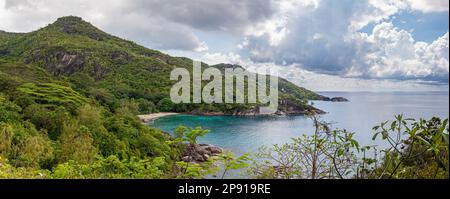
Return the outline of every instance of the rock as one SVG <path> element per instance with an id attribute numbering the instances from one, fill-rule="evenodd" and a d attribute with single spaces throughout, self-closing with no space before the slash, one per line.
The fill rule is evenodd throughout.
<path id="1" fill-rule="evenodd" d="M 343 97 L 333 97 L 331 98 L 322 96 L 320 99 L 317 99 L 323 101 L 340 102 L 348 102 L 349 100 Z"/>
<path id="2" fill-rule="evenodd" d="M 128 62 L 131 58 L 127 52 L 119 51 L 113 51 L 110 55 L 112 61 L 116 63 L 117 64 L 124 64 Z"/>
<path id="3" fill-rule="evenodd" d="M 194 153 L 191 157 L 192 157 L 194 161 L 204 162 L 204 160 L 203 155 L 202 155 L 198 153 Z"/>
<path id="4" fill-rule="evenodd" d="M 214 146 L 209 146 L 206 148 L 210 153 L 210 154 L 214 155 L 222 153 L 223 150 L 221 148 Z"/>
<path id="5" fill-rule="evenodd" d="M 98 63 L 96 63 L 93 68 L 91 72 L 91 74 L 94 78 L 95 76 L 95 80 L 98 81 L 104 78 L 109 71 L 107 67 L 105 67 Z"/>
<path id="6" fill-rule="evenodd" d="M 334 97 L 330 99 L 332 100 L 330 101 L 335 102 L 348 102 L 349 100 L 343 97 Z"/>
<path id="7" fill-rule="evenodd" d="M 197 144 L 193 145 L 189 144 L 185 149 L 182 158 L 183 161 L 188 162 L 204 162 L 208 160 L 211 156 L 215 156 L 219 154 L 223 151 L 221 148 L 211 145 L 207 144 Z"/>
<path id="8" fill-rule="evenodd" d="M 58 51 L 53 54 L 54 58 L 56 58 L 55 61 L 52 60 L 48 58 L 47 64 L 46 66 L 47 70 L 52 71 L 54 74 L 59 75 L 69 75 L 74 73 L 80 70 L 84 67 L 85 61 L 85 59 L 83 55 L 79 53 L 66 52 L 62 51 Z"/>
<path id="9" fill-rule="evenodd" d="M 202 155 L 209 154 L 209 151 L 207 149 L 200 147 L 201 148 L 197 149 L 196 153 L 197 151 L 198 154 L 204 156 Z"/>
<path id="10" fill-rule="evenodd" d="M 192 158 L 188 156 L 183 156 L 182 159 L 182 161 L 187 162 L 191 162 L 192 160 Z"/>
<path id="11" fill-rule="evenodd" d="M 278 110 L 275 114 L 275 115 L 280 116 L 286 116 L 286 113 L 280 110 Z"/>

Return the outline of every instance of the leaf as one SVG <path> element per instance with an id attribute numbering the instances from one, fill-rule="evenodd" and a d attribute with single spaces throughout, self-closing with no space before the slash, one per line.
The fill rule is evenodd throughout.
<path id="1" fill-rule="evenodd" d="M 372 138 L 372 140 L 376 140 L 377 136 L 381 133 L 378 132 L 377 133 L 376 132 Z"/>
<path id="2" fill-rule="evenodd" d="M 394 130 L 396 128 L 397 122 L 398 121 L 393 121 L 391 124 L 391 130 Z"/>
<path id="3" fill-rule="evenodd" d="M 375 126 L 371 129 L 375 131 L 376 131 L 381 127 L 377 125 L 378 126 Z"/>
<path id="4" fill-rule="evenodd" d="M 426 140 L 423 138 L 419 136 L 418 138 L 417 136 L 418 139 L 424 143 L 429 146 L 431 146 L 431 143 L 430 143 Z"/>
<path id="5" fill-rule="evenodd" d="M 384 140 L 388 138 L 388 132 L 385 130 L 381 132 L 382 136 L 383 141 Z"/>

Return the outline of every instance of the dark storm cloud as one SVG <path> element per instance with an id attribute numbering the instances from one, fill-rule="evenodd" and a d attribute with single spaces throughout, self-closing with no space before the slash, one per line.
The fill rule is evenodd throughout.
<path id="1" fill-rule="evenodd" d="M 247 26 L 270 18 L 276 10 L 276 8 L 271 0 L 254 0 L 250 1 L 234 0 L 222 0 L 218 1 L 204 0 L 196 0 L 192 1 L 178 0 L 167 1 L 159 0 L 133 0 L 132 10 L 141 10 L 142 12 L 152 16 L 159 16 L 173 22 L 187 25 L 194 28 L 202 30 L 223 31 L 240 31 Z"/>

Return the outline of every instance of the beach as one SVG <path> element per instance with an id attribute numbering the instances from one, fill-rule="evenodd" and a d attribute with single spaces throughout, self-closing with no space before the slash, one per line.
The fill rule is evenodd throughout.
<path id="1" fill-rule="evenodd" d="M 158 118 L 172 115 L 176 115 L 180 113 L 170 112 L 160 112 L 158 113 L 154 113 L 142 115 L 138 115 L 139 119 L 144 123 L 148 123 L 153 121 Z"/>

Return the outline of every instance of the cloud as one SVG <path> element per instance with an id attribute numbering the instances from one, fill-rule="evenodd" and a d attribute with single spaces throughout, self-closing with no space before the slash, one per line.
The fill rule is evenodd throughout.
<path id="1" fill-rule="evenodd" d="M 268 69 L 271 71 L 276 71 L 280 77 L 284 78 L 302 87 L 315 91 L 372 91 L 376 92 L 391 91 L 448 91 L 449 87 L 447 83 L 441 83 L 433 81 L 411 79 L 411 80 L 374 79 L 365 79 L 354 77 L 344 77 L 319 73 L 306 70 L 300 65 L 296 64 L 286 65 L 283 66 L 272 63 L 256 63 L 249 59 L 245 58 L 233 53 L 191 53 L 184 51 L 180 51 L 176 52 L 170 52 L 179 56 L 187 56 L 192 58 L 212 65 L 222 63 L 238 64 L 250 71 L 255 72 L 265 71 Z"/>
<path id="2" fill-rule="evenodd" d="M 299 4 L 293 5 L 283 13 L 279 14 L 287 17 L 283 21 L 278 23 L 280 16 L 268 24 L 278 24 L 278 27 L 272 28 L 271 27 L 255 31 L 249 33 L 244 48 L 248 49 L 251 59 L 257 62 L 274 62 L 278 64 L 287 64 L 300 63 L 307 69 L 320 72 L 332 74 L 341 74 L 345 71 L 345 67 L 352 64 L 352 58 L 358 46 L 351 40 L 349 30 L 355 24 L 359 24 L 360 27 L 364 26 L 369 22 L 375 19 L 366 19 L 363 25 L 353 19 L 359 19 L 356 14 L 363 10 L 365 14 L 370 11 L 374 13 L 382 11 L 366 2 L 358 0 L 354 1 L 350 0 L 339 1 L 323 0 L 316 5 L 309 4 L 305 5 Z M 283 30 L 282 38 L 275 38 Z"/>
<path id="3" fill-rule="evenodd" d="M 232 0 L 213 1 L 209 0 L 197 0 L 193 1 L 177 0 L 171 0 L 170 2 L 158 0 L 135 0 L 130 3 L 132 11 L 141 10 L 145 12 L 151 13 L 152 16 L 158 16 L 180 24 L 184 24 L 199 30 L 223 31 L 230 32 L 239 32 L 246 28 L 248 25 L 262 21 L 271 17 L 276 8 L 271 0 L 254 0 L 250 1 Z"/>
<path id="4" fill-rule="evenodd" d="M 367 79 L 343 77 L 318 73 L 306 70 L 296 64 L 283 66 L 277 65 L 270 63 L 254 63 L 247 61 L 240 62 L 249 70 L 254 71 L 263 70 L 267 68 L 269 69 L 278 71 L 280 76 L 302 87 L 315 91 L 371 91 L 375 92 L 394 91 L 448 91 L 449 87 L 448 84 L 438 84 L 432 81 L 412 80 L 406 80 L 398 81 L 400 80 L 377 79 Z"/>
<path id="5" fill-rule="evenodd" d="M 410 31 L 399 29 L 391 22 L 401 12 L 415 13 L 448 12 L 448 0 L 269 0 L 254 0 L 250 1 L 230 0 L 215 1 L 203 0 L 186 1 L 180 0 L 165 1 L 161 0 L 69 0 L 65 1 L 53 0 L 0 0 L 0 28 L 9 31 L 31 31 L 50 23 L 60 16 L 73 15 L 80 16 L 109 33 L 131 40 L 148 47 L 169 52 L 173 51 L 203 59 L 210 63 L 230 62 L 259 65 L 268 64 L 279 66 L 294 66 L 308 72 L 330 76 L 358 78 L 385 79 L 395 80 L 448 82 L 449 67 L 448 60 L 448 32 L 430 43 L 415 41 Z M 211 49 L 226 46 L 242 40 L 235 50 Z M 219 42 L 209 45 L 205 41 L 214 42 L 217 38 L 224 38 Z M 216 35 L 227 35 L 222 37 Z"/>
<path id="6" fill-rule="evenodd" d="M 442 12 L 449 11 L 449 1 L 447 0 L 407 0 L 411 9 L 421 11 L 426 13 L 431 12 Z"/>
<path id="7" fill-rule="evenodd" d="M 366 37 L 366 41 L 370 43 L 372 48 L 361 61 L 365 62 L 364 67 L 356 70 L 365 70 L 366 67 L 368 71 L 360 71 L 371 77 L 403 79 L 426 79 L 448 81 L 449 67 L 449 37 L 448 32 L 444 35 L 433 42 L 429 44 L 424 42 L 415 42 L 410 33 L 406 31 L 396 28 L 392 23 L 384 22 L 374 27 L 373 32 L 370 36 Z M 355 70 L 354 68 L 349 70 Z"/>
<path id="8" fill-rule="evenodd" d="M 118 36 L 134 41 L 140 44 L 151 48 L 163 50 L 172 49 L 201 52 L 209 50 L 207 44 L 203 41 L 202 41 L 195 35 L 190 27 L 175 23 L 162 18 L 137 14 L 129 14 L 121 16 L 119 19 L 112 21 L 102 21 L 102 25 L 106 31 Z"/>
<path id="9" fill-rule="evenodd" d="M 346 0 L 337 2 L 332 0 L 322 0 L 312 4 L 293 4 L 278 14 L 264 25 L 260 25 L 252 31 L 248 32 L 246 38 L 239 47 L 247 52 L 252 61 L 262 63 L 269 63 L 273 62 L 279 65 L 297 65 L 303 69 L 318 73 L 349 77 L 405 80 L 410 79 L 430 80 L 448 82 L 448 33 L 431 43 L 416 42 L 410 32 L 395 27 L 390 21 L 402 10 L 411 10 L 413 6 L 409 1 L 402 1 L 386 0 L 376 1 Z M 369 34 L 360 32 L 361 28 L 365 27 L 370 24 L 374 24 L 373 32 Z M 438 11 L 437 7 L 432 11 Z M 422 10 L 431 11 L 424 8 Z"/>
<path id="10" fill-rule="evenodd" d="M 28 32 L 44 26 L 59 17 L 70 15 L 77 15 L 89 21 L 110 33 L 136 41 L 149 47 L 163 50 L 172 49 L 192 51 L 208 51 L 208 45 L 196 36 L 195 32 L 199 30 L 210 31 L 221 31 L 233 34 L 238 34 L 251 24 L 262 21 L 271 16 L 275 9 L 270 0 L 240 1 L 236 0 L 220 1 L 210 1 L 202 0 L 190 1 L 174 0 L 169 2 L 158 0 L 101 0 L 97 1 L 79 0 L 60 1 L 56 0 L 0 0 L 0 16 L 2 20 L 0 28 L 10 31 Z"/>

